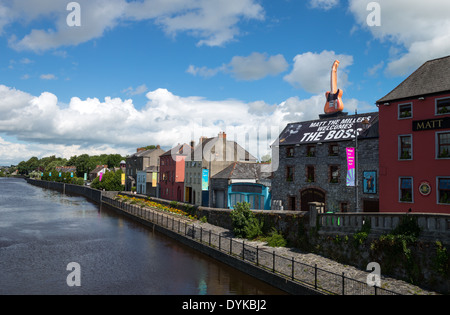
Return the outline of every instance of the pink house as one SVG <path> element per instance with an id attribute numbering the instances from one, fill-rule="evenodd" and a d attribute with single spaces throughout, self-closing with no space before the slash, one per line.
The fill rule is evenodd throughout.
<path id="1" fill-rule="evenodd" d="M 170 150 L 169 150 L 160 156 L 160 198 L 170 200 L 184 202 L 184 190 L 185 168 L 185 159 L 191 152 L 191 146 L 184 144 L 180 144 Z"/>

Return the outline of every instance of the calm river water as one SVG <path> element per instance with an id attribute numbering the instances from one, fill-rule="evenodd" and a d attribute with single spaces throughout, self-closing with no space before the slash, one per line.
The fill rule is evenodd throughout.
<path id="1" fill-rule="evenodd" d="M 82 197 L 64 195 L 60 193 L 30 185 L 21 179 L 0 178 L 0 295 L 9 294 L 111 294 L 188 295 L 221 294 L 227 295 L 242 294 L 283 294 L 283 292 L 262 282 L 195 251 L 165 236 L 116 213 L 88 201 Z M 66 270 L 70 262 L 77 262 L 80 267 L 80 286 L 68 286 L 66 279 L 71 277 L 72 269 Z"/>

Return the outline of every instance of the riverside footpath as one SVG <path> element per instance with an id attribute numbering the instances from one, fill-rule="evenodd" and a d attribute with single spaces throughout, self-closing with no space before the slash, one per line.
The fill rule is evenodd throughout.
<path id="1" fill-rule="evenodd" d="M 381 287 L 368 286 L 367 282 L 370 272 L 337 262 L 316 254 L 302 252 L 295 248 L 271 247 L 264 242 L 258 241 L 252 241 L 236 238 L 231 230 L 208 223 L 192 219 L 141 204 L 133 204 L 129 201 L 124 201 L 117 197 L 104 197 L 102 198 L 103 204 L 134 218 L 144 224 L 201 251 L 206 254 L 271 284 L 291 294 L 351 295 L 438 295 L 438 293 L 421 288 L 403 281 L 381 275 Z M 135 195 L 135 199 L 144 198 L 146 196 Z"/>

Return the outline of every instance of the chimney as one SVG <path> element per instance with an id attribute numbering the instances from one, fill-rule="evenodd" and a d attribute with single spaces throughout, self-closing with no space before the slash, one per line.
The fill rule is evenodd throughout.
<path id="1" fill-rule="evenodd" d="M 190 143 L 190 145 L 193 149 L 195 144 L 195 143 L 196 142 L 192 140 Z"/>
<path id="2" fill-rule="evenodd" d="M 156 149 L 160 149 L 160 145 L 158 144 L 156 147 Z"/>
<path id="3" fill-rule="evenodd" d="M 218 136 L 219 136 L 219 139 L 226 139 L 226 133 L 224 132 L 220 132 Z"/>

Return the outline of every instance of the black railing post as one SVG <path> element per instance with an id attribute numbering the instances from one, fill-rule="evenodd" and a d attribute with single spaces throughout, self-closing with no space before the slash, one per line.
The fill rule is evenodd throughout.
<path id="1" fill-rule="evenodd" d="M 275 273 L 275 251 L 273 251 L 273 273 Z"/>
<path id="2" fill-rule="evenodd" d="M 211 246 L 211 230 L 209 230 L 209 246 Z"/>
<path id="3" fill-rule="evenodd" d="M 292 280 L 294 280 L 294 257 L 292 257 Z"/>
<path id="4" fill-rule="evenodd" d="M 256 265 L 259 266 L 259 246 L 257 246 L 256 249 L 257 254 L 256 257 Z"/>
<path id="5" fill-rule="evenodd" d="M 232 238 L 230 238 L 230 255 L 232 255 Z"/>
<path id="6" fill-rule="evenodd" d="M 221 250 L 221 234 L 219 234 L 219 246 L 218 247 L 220 252 Z"/>
<path id="7" fill-rule="evenodd" d="M 345 276 L 343 271 L 342 276 L 342 295 L 345 295 Z"/>
<path id="8" fill-rule="evenodd" d="M 242 260 L 245 260 L 245 243 L 243 239 L 242 246 L 243 244 L 242 251 Z"/>
<path id="9" fill-rule="evenodd" d="M 316 290 L 317 288 L 317 264 L 316 263 L 314 269 L 315 267 L 315 273 L 314 271 L 315 276 L 313 277 L 315 277 L 314 284 Z"/>

